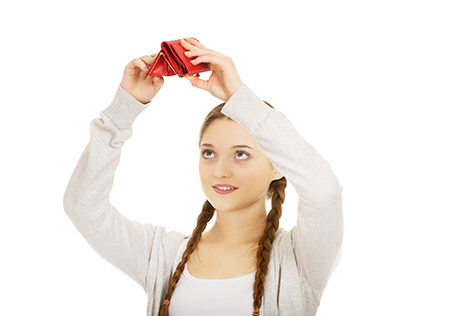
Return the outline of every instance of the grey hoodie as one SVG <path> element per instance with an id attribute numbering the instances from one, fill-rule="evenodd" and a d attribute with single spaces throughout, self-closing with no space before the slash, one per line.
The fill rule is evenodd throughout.
<path id="1" fill-rule="evenodd" d="M 289 231 L 279 228 L 274 241 L 266 278 L 264 308 L 266 315 L 315 315 L 325 287 L 340 258 L 343 235 L 342 200 L 342 189 L 330 166 L 307 141 L 300 136 L 285 115 L 265 105 L 244 83 L 227 102 L 222 112 L 244 127 L 254 136 L 260 149 L 280 172 L 292 183 L 298 195 L 297 225 Z M 64 197 L 64 209 L 78 230 L 98 254 L 139 283 L 148 295 L 147 316 L 158 316 L 173 270 L 173 263 L 180 244 L 187 235 L 172 231 L 166 231 L 164 227 L 132 221 L 120 214 L 110 202 L 109 197 L 124 142 L 132 136 L 132 125 L 137 116 L 147 108 L 119 87 L 112 103 L 101 113 L 101 117 L 91 121 L 91 138 L 72 175 Z M 284 212 L 294 211 L 294 206 L 285 205 Z"/>

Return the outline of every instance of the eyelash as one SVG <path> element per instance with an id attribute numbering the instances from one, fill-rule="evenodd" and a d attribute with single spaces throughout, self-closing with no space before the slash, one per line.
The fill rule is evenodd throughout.
<path id="1" fill-rule="evenodd" d="M 206 149 L 205 149 L 201 151 L 201 156 L 202 154 L 203 159 L 207 160 L 212 158 L 208 158 L 205 156 L 207 153 L 211 153 L 214 154 L 214 152 L 210 150 Z M 236 159 L 239 160 L 245 160 L 251 157 L 249 153 L 245 151 L 239 150 L 240 151 L 236 151 L 235 155 L 244 154 L 248 157 L 247 158 L 241 159 Z"/>
<path id="2" fill-rule="evenodd" d="M 244 154 L 248 157 L 244 159 L 241 160 L 245 160 L 249 158 L 250 158 L 250 154 L 248 152 L 242 151 L 237 151 L 236 154 L 236 156 L 240 154 Z"/>
<path id="3" fill-rule="evenodd" d="M 207 149 L 201 151 L 201 155 L 203 158 L 204 159 L 209 159 L 211 158 L 206 158 L 206 153 L 211 152 L 209 153 L 213 153 L 213 152 Z"/>

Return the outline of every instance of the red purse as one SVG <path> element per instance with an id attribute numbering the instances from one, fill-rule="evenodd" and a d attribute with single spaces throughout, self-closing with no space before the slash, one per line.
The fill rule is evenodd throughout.
<path id="1" fill-rule="evenodd" d="M 196 65 L 190 63 L 191 59 L 184 55 L 185 50 L 180 43 L 180 40 L 175 40 L 173 41 L 164 41 L 161 45 L 161 50 L 155 58 L 153 62 L 152 66 L 146 74 L 144 79 L 152 75 L 157 76 L 169 76 L 178 75 L 179 78 L 186 76 L 197 74 L 203 72 L 210 71 L 210 67 L 207 63 L 203 63 Z"/>

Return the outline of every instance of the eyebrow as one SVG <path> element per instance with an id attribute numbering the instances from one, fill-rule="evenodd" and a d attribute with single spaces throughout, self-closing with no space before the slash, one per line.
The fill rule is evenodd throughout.
<path id="1" fill-rule="evenodd" d="M 232 146 L 231 149 L 244 148 L 252 149 L 253 151 L 253 148 L 247 145 L 234 145 L 236 146 Z M 200 147 L 205 147 L 214 148 L 214 146 L 212 144 L 204 143 L 200 145 L 202 146 Z"/>

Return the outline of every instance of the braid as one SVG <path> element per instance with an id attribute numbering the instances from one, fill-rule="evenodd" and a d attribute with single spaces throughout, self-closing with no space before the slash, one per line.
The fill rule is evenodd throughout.
<path id="1" fill-rule="evenodd" d="M 273 241 L 276 233 L 279 227 L 279 222 L 282 212 L 282 205 L 285 199 L 285 190 L 287 183 L 286 178 L 282 177 L 281 179 L 272 181 L 267 192 L 267 197 L 271 198 L 272 208 L 267 216 L 267 221 L 264 233 L 259 242 L 257 253 L 257 270 L 255 275 L 254 290 L 253 296 L 254 300 L 254 316 L 259 316 L 259 311 L 264 293 L 265 280 L 268 269 L 268 265 Z M 191 254 L 195 251 L 203 233 L 208 223 L 213 217 L 215 210 L 208 200 L 202 206 L 202 211 L 198 218 L 196 228 L 195 228 L 184 252 L 181 260 L 169 283 L 168 288 L 159 316 L 167 316 L 171 298 L 186 264 L 189 259 Z M 206 117 L 201 127 L 199 135 L 199 147 L 204 134 L 211 123 L 217 119 L 225 118 L 232 119 L 220 112 L 226 103 L 222 103 L 214 108 Z M 274 108 L 268 103 L 264 101 L 269 107 Z"/>
<path id="2" fill-rule="evenodd" d="M 168 307 L 170 304 L 171 297 L 176 287 L 181 275 L 184 270 L 185 266 L 191 255 L 195 250 L 208 223 L 212 219 L 215 210 L 208 200 L 203 204 L 202 210 L 197 220 L 197 225 L 193 232 L 191 237 L 188 242 L 187 247 L 183 254 L 182 259 L 178 265 L 176 270 L 173 275 L 169 284 L 167 293 L 166 293 L 162 308 L 160 312 L 159 316 L 168 316 Z"/>
<path id="3" fill-rule="evenodd" d="M 282 205 L 285 199 L 285 190 L 287 183 L 286 177 L 282 177 L 281 179 L 272 181 L 268 191 L 268 196 L 271 197 L 272 208 L 267 216 L 267 222 L 264 233 L 259 242 L 257 254 L 257 270 L 255 276 L 253 299 L 254 299 L 254 316 L 258 316 L 261 305 L 268 268 L 268 264 L 270 260 L 270 253 L 275 235 L 279 227 L 279 220 L 282 214 Z"/>

